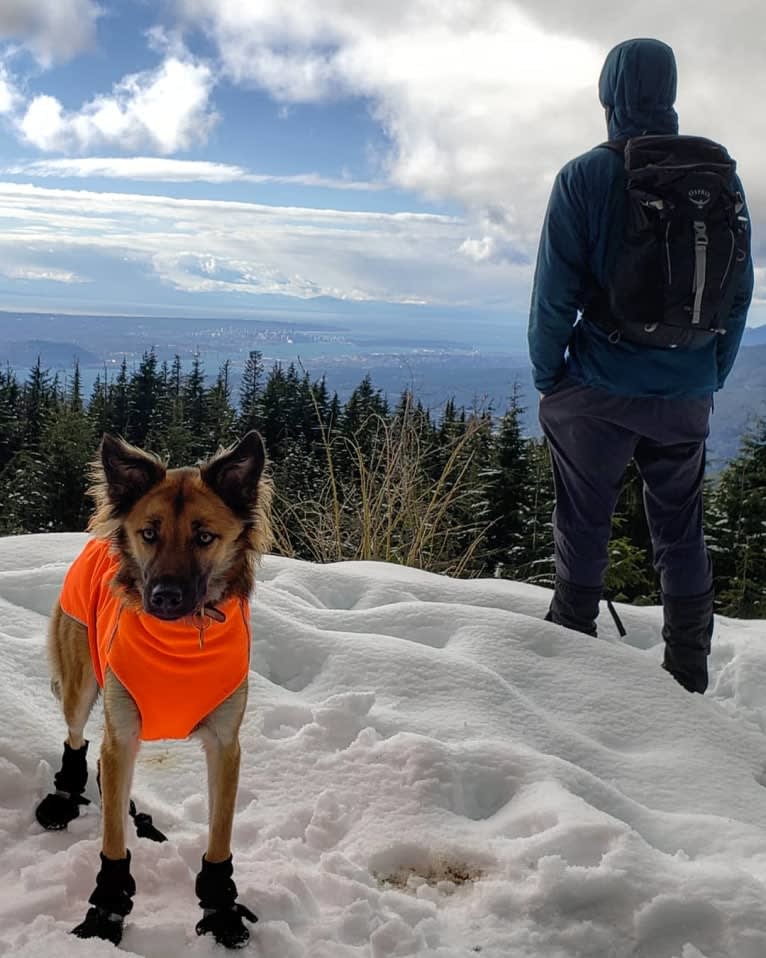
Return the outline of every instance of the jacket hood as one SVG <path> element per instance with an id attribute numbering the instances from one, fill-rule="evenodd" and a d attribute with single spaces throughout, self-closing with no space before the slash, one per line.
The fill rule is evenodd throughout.
<path id="1" fill-rule="evenodd" d="M 610 141 L 645 134 L 676 134 L 678 130 L 678 118 L 673 106 L 676 97 L 677 73 L 673 50 L 666 44 L 656 39 L 632 39 L 619 44 L 610 51 L 606 58 L 599 80 L 599 97 L 608 114 L 607 124 Z"/>

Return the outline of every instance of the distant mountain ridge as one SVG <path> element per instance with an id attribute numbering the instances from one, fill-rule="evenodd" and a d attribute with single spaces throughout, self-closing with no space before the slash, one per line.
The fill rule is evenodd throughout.
<path id="1" fill-rule="evenodd" d="M 100 361 L 99 356 L 76 343 L 46 340 L 32 339 L 0 342 L 0 356 L 4 362 L 19 370 L 25 370 L 35 365 L 39 357 L 44 367 L 52 367 L 71 366 L 76 359 L 82 366 L 98 365 Z"/>

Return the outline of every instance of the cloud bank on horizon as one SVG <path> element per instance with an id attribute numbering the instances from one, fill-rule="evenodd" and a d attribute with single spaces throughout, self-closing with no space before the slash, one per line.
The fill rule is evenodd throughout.
<path id="1" fill-rule="evenodd" d="M 537 236 L 551 181 L 562 162 L 605 137 L 595 85 L 606 50 L 629 35 L 657 35 L 673 45 L 679 64 L 679 111 L 683 129 L 720 139 L 739 161 L 756 226 L 766 214 L 766 180 L 759 162 L 766 121 L 756 102 L 763 66 L 756 25 L 764 16 L 753 0 L 725 10 L 710 2 L 673 8 L 652 0 L 639 9 L 617 10 L 599 0 L 572 6 L 557 0 L 471 0 L 443 6 L 432 0 L 394 0 L 390 3 L 298 0 L 287 8 L 273 0 L 169 0 L 152 12 L 145 5 L 85 0 L 46 0 L 35 5 L 9 0 L 0 11 L 0 176 L 9 179 L 3 197 L 18 183 L 37 185 L 29 243 L 24 218 L 0 205 L 0 224 L 13 252 L 0 287 L 4 300 L 20 291 L 34 298 L 35 284 L 27 278 L 102 273 L 82 263 L 110 257 L 134 264 L 137 297 L 157 276 L 168 289 L 195 289 L 212 304 L 221 290 L 250 296 L 274 287 L 271 276 L 285 276 L 279 291 L 299 298 L 324 293 L 348 299 L 490 306 L 525 313 Z M 272 206 L 274 224 L 291 222 L 293 208 L 334 210 L 342 230 L 307 236 L 314 251 L 307 273 L 298 240 L 291 269 L 291 230 L 273 255 L 259 247 L 250 260 L 235 236 L 214 232 L 230 201 Z M 174 268 L 159 268 L 149 226 L 125 225 L 136 205 L 147 205 L 159 193 L 170 199 L 206 199 L 210 216 L 200 210 L 196 247 L 207 242 L 224 277 L 201 284 L 185 226 L 163 219 L 163 254 Z M 54 222 L 82 191 L 109 194 L 118 219 L 91 231 L 91 244 L 56 230 Z M 398 246 L 381 245 L 377 231 L 354 229 L 359 213 L 432 213 L 442 229 L 411 217 Z M 336 276 L 349 228 L 366 269 L 349 267 Z M 53 263 L 39 257 L 44 234 L 54 245 Z M 93 283 L 58 283 L 82 295 Z M 42 203 L 50 222 L 39 220 Z"/>

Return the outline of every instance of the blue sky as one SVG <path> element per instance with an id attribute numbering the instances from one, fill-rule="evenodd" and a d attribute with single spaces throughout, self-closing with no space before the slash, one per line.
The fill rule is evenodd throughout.
<path id="1" fill-rule="evenodd" d="M 757 106 L 757 79 L 764 71 L 756 30 L 745 31 L 709 0 L 695 6 L 698 27 L 691 34 L 681 6 L 669 17 L 666 4 L 650 0 L 639 10 L 601 16 L 602 0 L 570 5 L 561 0 L 464 0 L 438 4 L 435 0 L 324 0 L 154 0 L 4 0 L 0 13 L 0 309 L 253 315 L 274 295 L 290 297 L 298 314 L 315 296 L 344 300 L 363 323 L 366 303 L 382 302 L 412 313 L 467 309 L 524 324 L 539 226 L 552 179 L 563 161 L 604 138 L 595 86 L 607 48 L 626 36 L 658 33 L 675 46 L 681 74 L 679 112 L 701 132 L 724 141 L 738 158 L 757 223 L 766 192 L 760 157 L 766 122 Z M 732 64 L 727 30 L 741 54 Z M 752 22 L 764 18 L 755 4 Z"/>

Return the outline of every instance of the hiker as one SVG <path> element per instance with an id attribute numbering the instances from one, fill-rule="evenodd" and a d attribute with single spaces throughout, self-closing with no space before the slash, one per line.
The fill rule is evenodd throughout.
<path id="1" fill-rule="evenodd" d="M 749 226 L 742 188 L 726 150 L 706 139 L 677 136 L 675 57 L 671 48 L 658 40 L 636 39 L 621 43 L 608 54 L 599 79 L 599 99 L 605 109 L 609 140 L 564 165 L 553 187 L 541 235 L 530 310 L 529 344 L 535 384 L 541 395 L 539 416 L 552 456 L 556 501 L 554 516 L 555 589 L 546 619 L 594 636 L 606 569 L 612 518 L 627 465 L 634 458 L 644 484 L 644 502 L 662 594 L 665 648 L 663 665 L 688 691 L 704 693 L 708 684 L 707 661 L 713 629 L 713 573 L 703 534 L 702 486 L 713 393 L 723 387 L 738 350 L 754 285 Z"/>

